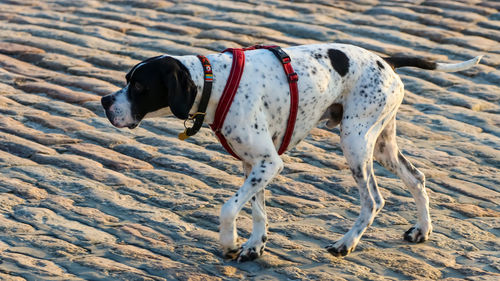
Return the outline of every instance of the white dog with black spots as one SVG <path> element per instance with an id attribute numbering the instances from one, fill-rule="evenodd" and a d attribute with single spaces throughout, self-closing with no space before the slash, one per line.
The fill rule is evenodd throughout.
<path id="1" fill-rule="evenodd" d="M 285 48 L 298 75 L 299 108 L 289 150 L 306 137 L 311 129 L 323 120 L 327 120 L 327 127 L 332 128 L 340 124 L 341 147 L 359 190 L 361 205 L 359 216 L 352 227 L 341 239 L 325 248 L 334 256 L 344 256 L 354 250 L 364 232 L 384 205 L 384 201 L 377 185 L 373 167 L 373 159 L 401 178 L 415 199 L 417 210 L 417 223 L 404 234 L 404 239 L 411 242 L 422 242 L 427 240 L 432 230 L 429 208 L 429 201 L 425 188 L 425 176 L 404 157 L 396 142 L 396 113 L 403 99 L 405 87 L 393 68 L 410 66 L 439 71 L 460 71 L 471 67 L 479 62 L 480 57 L 456 64 L 435 63 L 423 59 L 408 57 L 394 57 L 382 58 L 362 48 L 344 44 L 318 44 Z M 221 131 L 234 152 L 241 158 L 246 179 L 240 189 L 222 206 L 220 214 L 220 241 L 225 257 L 241 261 L 254 260 L 262 255 L 267 239 L 267 219 L 265 205 L 264 188 L 283 168 L 283 162 L 277 152 L 285 133 L 290 107 L 290 91 L 287 79 L 281 64 L 269 50 L 259 49 L 246 52 L 245 67 L 240 84 Z M 204 71 L 197 56 L 159 56 L 147 60 L 133 67 L 126 77 L 128 85 L 120 91 L 102 98 L 102 104 L 111 123 L 117 127 L 135 128 L 144 117 L 172 114 L 181 119 L 186 119 L 197 111 L 204 82 Z M 214 114 L 230 73 L 232 62 L 231 52 L 208 55 L 214 76 L 212 93 L 204 121 L 210 125 L 214 120 Z M 236 217 L 243 207 L 250 200 L 252 204 L 253 229 L 249 239 L 241 246 L 237 244 Z"/>

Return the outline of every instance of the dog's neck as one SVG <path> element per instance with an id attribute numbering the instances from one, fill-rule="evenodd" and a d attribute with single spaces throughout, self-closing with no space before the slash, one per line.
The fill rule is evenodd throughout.
<path id="1" fill-rule="evenodd" d="M 229 54 L 214 54 L 206 56 L 210 62 L 214 78 L 212 86 L 212 90 L 207 109 L 204 122 L 211 125 L 214 121 L 214 115 L 223 91 L 226 85 L 226 82 L 229 76 L 232 63 L 232 56 Z M 197 112 L 200 103 L 204 85 L 204 74 L 203 67 L 199 59 L 195 56 L 183 56 L 181 57 L 173 57 L 178 60 L 189 70 L 191 77 L 197 88 L 197 94 L 193 105 L 190 111 L 190 115 Z"/>

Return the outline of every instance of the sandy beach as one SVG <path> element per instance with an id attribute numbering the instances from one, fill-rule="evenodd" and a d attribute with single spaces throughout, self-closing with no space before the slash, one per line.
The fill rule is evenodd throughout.
<path id="1" fill-rule="evenodd" d="M 124 1 L 6 0 L 0 2 L 0 280 L 396 280 L 500 280 L 500 1 L 471 0 L 447 1 L 384 1 L 366 0 L 344 1 L 311 0 L 293 1 L 268 0 L 216 1 L 201 0 L 185 1 Z M 225 151 L 208 127 L 185 142 L 176 137 L 183 129 L 183 121 L 172 117 L 147 119 L 135 130 L 113 128 L 104 115 L 99 98 L 124 87 L 127 70 L 140 61 L 159 54 L 184 55 L 214 53 L 230 47 L 244 47 L 261 43 L 287 46 L 335 41 L 360 46 L 383 56 L 403 54 L 453 63 L 484 55 L 480 65 L 465 71 L 449 74 L 409 68 L 396 70 L 405 84 L 406 94 L 398 115 L 398 142 L 403 152 L 426 176 L 434 231 L 426 243 L 412 244 L 403 240 L 403 233 L 417 221 L 414 200 L 402 181 L 376 163 L 375 172 L 386 204 L 353 253 L 342 259 L 331 256 L 324 247 L 343 236 L 358 216 L 360 203 L 357 189 L 340 147 L 338 127 L 330 131 L 320 123 L 305 141 L 283 156 L 285 169 L 266 189 L 269 232 L 265 255 L 256 261 L 241 263 L 223 260 L 217 237 L 220 207 L 243 183 L 242 165 Z M 251 233 L 251 205 L 246 206 L 237 221 L 242 243 Z"/>

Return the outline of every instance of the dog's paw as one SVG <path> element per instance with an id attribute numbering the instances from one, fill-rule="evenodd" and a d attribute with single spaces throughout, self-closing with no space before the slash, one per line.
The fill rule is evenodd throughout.
<path id="1" fill-rule="evenodd" d="M 337 241 L 337 243 L 326 246 L 327 251 L 334 256 L 338 257 L 342 257 L 347 255 L 353 251 L 354 249 L 354 247 L 348 247 L 344 244 L 343 243 L 339 244 Z"/>
<path id="2" fill-rule="evenodd" d="M 415 226 L 413 227 L 412 227 L 404 233 L 404 240 L 415 243 L 420 243 L 424 242 L 428 239 L 430 234 L 432 230 L 430 229 L 426 231 L 422 230 L 419 226 Z"/>
<path id="3" fill-rule="evenodd" d="M 237 259 L 238 262 L 252 261 L 262 256 L 264 252 L 267 240 L 267 236 L 266 235 L 262 235 L 260 239 L 252 239 L 252 237 L 245 243 L 243 244 L 242 249 Z"/>
<path id="4" fill-rule="evenodd" d="M 237 262 L 241 262 L 252 261 L 260 257 L 263 253 L 265 246 L 262 246 L 261 248 L 257 250 L 255 247 L 243 248 L 237 259 Z"/>
<path id="5" fill-rule="evenodd" d="M 237 259 L 241 253 L 243 248 L 242 247 L 238 247 L 240 248 L 230 249 L 224 250 L 223 255 L 224 259 L 228 259 L 233 260 Z"/>

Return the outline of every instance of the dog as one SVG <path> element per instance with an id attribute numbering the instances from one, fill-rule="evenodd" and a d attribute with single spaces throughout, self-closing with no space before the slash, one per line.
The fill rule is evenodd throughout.
<path id="1" fill-rule="evenodd" d="M 465 70 L 479 63 L 480 57 L 456 64 L 440 63 L 413 57 L 391 57 L 383 58 L 365 49 L 351 45 L 330 43 L 298 46 L 282 49 L 290 56 L 293 67 L 298 75 L 299 103 L 295 126 L 288 150 L 305 138 L 313 127 L 325 119 L 328 129 L 340 125 L 340 145 L 359 190 L 361 211 L 352 228 L 339 240 L 325 248 L 334 256 L 345 256 L 354 250 L 364 232 L 384 205 L 384 201 L 377 185 L 373 167 L 373 158 L 390 171 L 400 177 L 413 196 L 417 207 L 417 223 L 402 235 L 405 240 L 418 243 L 426 241 L 432 231 L 428 196 L 425 189 L 425 176 L 401 152 L 396 142 L 396 113 L 403 99 L 404 91 L 403 83 L 393 69 L 406 66 L 445 72 Z M 220 240 L 224 257 L 242 262 L 260 257 L 263 253 L 267 239 L 267 219 L 265 207 L 264 188 L 283 168 L 283 162 L 276 151 L 284 135 L 290 106 L 290 94 L 288 82 L 280 63 L 268 50 L 259 49 L 246 52 L 245 67 L 238 89 L 221 130 L 228 143 L 241 159 L 246 180 L 240 189 L 222 206 L 220 214 Z M 170 56 L 164 55 L 148 59 L 134 66 L 126 76 L 127 85 L 115 93 L 103 97 L 101 101 L 107 117 L 114 126 L 135 129 L 144 118 L 169 115 L 185 120 L 197 110 L 204 82 L 204 69 L 196 56 Z M 231 70 L 232 53 L 219 53 L 206 56 L 211 63 L 213 74 L 213 88 L 206 112 L 205 123 L 214 123 L 214 113 Z M 253 231 L 246 243 L 238 247 L 235 220 L 242 207 L 251 200 L 252 205 Z"/>

